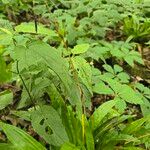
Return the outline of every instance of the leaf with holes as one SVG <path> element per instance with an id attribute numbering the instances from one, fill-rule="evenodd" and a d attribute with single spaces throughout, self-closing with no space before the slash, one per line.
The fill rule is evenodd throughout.
<path id="1" fill-rule="evenodd" d="M 62 121 L 59 115 L 55 109 L 50 106 L 45 106 L 47 105 L 39 107 L 37 110 L 35 110 L 31 116 L 31 122 L 34 129 L 41 137 L 43 137 L 46 142 L 52 145 L 59 146 L 63 145 L 64 143 L 69 141 L 65 128 L 62 123 Z"/>

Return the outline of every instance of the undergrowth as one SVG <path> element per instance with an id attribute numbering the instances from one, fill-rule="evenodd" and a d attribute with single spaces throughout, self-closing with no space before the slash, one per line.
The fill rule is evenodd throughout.
<path id="1" fill-rule="evenodd" d="M 143 57 L 142 49 L 149 49 L 150 45 L 150 0 L 81 0 L 50 0 L 1 0 L 0 3 L 0 115 L 1 119 L 0 124 L 1 133 L 0 140 L 0 149 L 31 150 L 43 150 L 45 149 L 56 150 L 137 150 L 150 149 L 150 93 L 149 84 L 150 79 L 145 77 L 144 74 L 150 74 L 150 69 L 146 67 L 146 61 Z M 143 68 L 139 69 L 143 76 L 140 76 L 138 72 L 134 71 L 137 68 Z M 146 68 L 146 73 L 142 70 Z"/>

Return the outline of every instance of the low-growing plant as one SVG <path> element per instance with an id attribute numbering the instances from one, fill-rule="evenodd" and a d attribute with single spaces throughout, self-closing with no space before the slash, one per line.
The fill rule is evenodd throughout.
<path id="1" fill-rule="evenodd" d="M 4 16 L 1 17 L 0 22 L 0 84 L 7 83 L 13 83 L 20 90 L 20 94 L 14 102 L 15 92 L 8 89 L 0 90 L 0 110 L 2 111 L 7 108 L 12 109 L 9 113 L 31 123 L 32 128 L 42 139 L 46 144 L 42 145 L 22 130 L 16 127 L 0 122 L 0 128 L 5 132 L 9 142 L 0 144 L 0 148 L 6 146 L 7 149 L 31 149 L 74 150 L 105 150 L 120 149 L 124 150 L 137 149 L 150 149 L 150 122 L 149 117 L 150 107 L 150 101 L 149 88 L 140 83 L 136 83 L 128 71 L 123 68 L 128 65 L 132 70 L 136 64 L 144 65 L 141 54 L 137 50 L 136 43 L 130 41 L 130 39 L 139 40 L 140 38 L 144 39 L 149 37 L 148 19 L 144 18 L 144 22 L 141 22 L 141 14 L 140 10 L 144 2 L 136 1 L 97 0 L 87 1 L 89 0 L 77 1 L 64 0 L 54 1 L 15 1 L 8 3 L 8 0 L 3 0 L 0 10 L 4 10 Z M 124 33 L 129 37 L 125 39 L 106 41 L 108 35 L 106 33 L 113 30 L 120 23 L 124 20 L 123 29 Z M 22 22 L 17 18 L 22 8 L 25 13 L 31 17 L 28 22 Z M 95 95 L 100 97 L 104 96 L 107 98 L 101 98 L 101 102 L 95 107 L 92 100 Z M 141 107 L 138 110 L 141 115 L 129 113 L 133 106 Z M 10 22 L 12 18 L 6 17 L 12 13 L 15 18 L 14 23 Z M 127 17 L 131 12 L 135 12 L 138 17 Z M 41 18 L 47 19 L 48 25 L 46 23 L 42 24 Z M 7 12 L 10 6 L 12 12 Z M 30 20 L 33 16 L 34 22 Z M 20 137 L 20 147 L 18 140 Z"/>
<path id="2" fill-rule="evenodd" d="M 124 19 L 124 21 L 123 30 L 126 35 L 129 36 L 135 40 L 140 40 L 149 39 L 150 31 L 150 22 L 149 18 L 145 18 L 136 16 L 137 15 L 134 15 L 130 16 Z"/>

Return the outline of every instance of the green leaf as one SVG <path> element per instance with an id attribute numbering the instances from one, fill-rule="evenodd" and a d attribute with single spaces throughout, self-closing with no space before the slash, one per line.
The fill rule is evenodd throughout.
<path id="1" fill-rule="evenodd" d="M 123 147 L 122 150 L 145 150 L 142 148 L 138 147 L 134 146 L 136 147 L 132 146 L 128 146 L 130 147 Z"/>
<path id="2" fill-rule="evenodd" d="M 130 78 L 128 74 L 124 72 L 120 72 L 122 73 L 117 74 L 117 78 L 121 80 L 119 81 L 122 83 L 128 83 Z"/>
<path id="3" fill-rule="evenodd" d="M 114 56 L 118 58 L 124 57 L 124 53 L 120 50 L 117 48 L 113 49 L 109 52 L 113 55 L 111 56 Z"/>
<path id="4" fill-rule="evenodd" d="M 64 144 L 64 143 L 69 141 L 65 128 L 62 123 L 62 121 L 59 115 L 56 110 L 49 106 L 43 105 L 45 106 L 40 106 L 39 109 L 35 110 L 31 116 L 31 122 L 34 129 L 40 136 L 44 138 L 45 141 L 52 145 L 56 146 L 60 146 Z"/>
<path id="5" fill-rule="evenodd" d="M 11 34 L 2 33 L 4 34 L 0 34 L 0 45 L 2 45 L 7 46 L 12 44 L 13 39 Z"/>
<path id="6" fill-rule="evenodd" d="M 102 105 L 98 107 L 90 118 L 91 124 L 92 122 L 93 127 L 92 127 L 94 131 L 97 127 L 99 127 L 100 124 L 102 120 L 107 114 L 111 112 L 113 107 L 115 106 L 116 102 L 113 100 L 106 102 L 102 104 Z"/>
<path id="7" fill-rule="evenodd" d="M 27 121 L 31 121 L 31 112 L 27 111 L 23 111 L 19 110 L 21 111 L 11 111 L 11 115 L 12 114 L 19 117 L 19 118 L 23 119 Z"/>
<path id="8" fill-rule="evenodd" d="M 95 150 L 94 145 L 94 139 L 93 135 L 92 128 L 89 123 L 87 119 L 85 117 L 85 136 L 86 142 L 87 150 Z"/>
<path id="9" fill-rule="evenodd" d="M 115 106 L 121 114 L 122 113 L 123 113 L 126 108 L 127 105 L 126 104 L 124 100 L 119 98 L 115 98 L 114 101 L 116 101 L 116 105 Z"/>
<path id="10" fill-rule="evenodd" d="M 142 100 L 132 88 L 127 85 L 122 85 L 119 91 L 119 96 L 127 102 L 135 104 L 143 104 L 143 101 Z"/>
<path id="11" fill-rule="evenodd" d="M 81 107 L 80 94 L 79 90 L 74 81 L 70 76 L 69 73 L 67 63 L 60 55 L 60 54 L 56 49 L 51 47 L 47 44 L 43 42 L 37 41 L 39 42 L 34 42 L 29 45 L 28 48 L 26 48 L 22 46 L 17 46 L 14 51 L 14 55 L 12 56 L 14 60 L 18 60 L 19 62 L 19 70 L 22 71 L 23 69 L 27 69 L 31 66 L 37 64 L 38 64 L 38 62 L 45 64 L 47 66 L 48 70 L 49 68 L 54 71 L 54 72 L 59 78 L 62 83 L 63 83 L 65 91 L 65 95 L 67 95 L 67 97 L 72 105 L 76 105 L 80 110 Z"/>
<path id="12" fill-rule="evenodd" d="M 113 68 L 109 65 L 105 64 L 104 66 L 103 64 L 104 69 L 109 72 L 113 74 L 114 74 L 114 72 Z"/>
<path id="13" fill-rule="evenodd" d="M 8 139 L 16 148 L 16 149 L 21 150 L 26 150 L 24 149 L 28 150 L 32 149 L 33 150 L 45 150 L 47 149 L 43 146 L 32 137 L 29 135 L 24 131 L 14 126 L 0 122 L 0 127 L 4 132 L 6 135 Z"/>
<path id="14" fill-rule="evenodd" d="M 82 126 L 80 118 L 79 118 L 73 110 L 72 107 L 69 106 L 67 107 L 64 105 L 61 110 L 61 117 L 67 133 L 69 138 L 69 140 L 70 142 L 76 144 L 74 145 L 78 146 L 76 145 L 85 147 L 82 145 L 84 145 L 83 142 L 83 136 L 81 136 L 82 134 Z"/>
<path id="15" fill-rule="evenodd" d="M 145 117 L 150 115 L 150 104 L 149 100 L 144 98 L 143 101 L 144 99 L 144 103 L 140 105 L 142 113 Z"/>
<path id="16" fill-rule="evenodd" d="M 100 59 L 104 61 L 105 63 L 105 56 L 109 50 L 108 49 L 107 47 L 95 46 L 96 47 L 89 48 L 87 52 L 84 54 L 86 58 L 87 56 L 89 58 L 90 56 L 93 60 L 94 59 L 98 61 Z"/>
<path id="17" fill-rule="evenodd" d="M 5 82 L 9 80 L 11 78 L 11 74 L 8 69 L 8 67 L 7 67 L 5 62 L 1 55 L 0 56 L 0 84 Z"/>
<path id="18" fill-rule="evenodd" d="M 141 64 L 145 64 L 144 63 L 141 56 L 138 52 L 134 51 L 130 51 L 124 58 L 127 63 L 131 66 L 133 67 L 134 65 L 134 61 L 135 61 Z"/>
<path id="19" fill-rule="evenodd" d="M 79 150 L 81 149 L 75 146 L 75 145 L 68 142 L 68 143 L 63 144 L 63 145 L 60 150 Z"/>
<path id="20" fill-rule="evenodd" d="M 60 94 L 54 84 L 51 84 L 46 90 L 50 98 L 51 102 L 51 106 L 55 109 L 56 109 L 56 110 L 60 108 L 60 105 L 61 107 L 63 103 L 64 105 L 63 97 L 62 99 L 61 92 Z"/>
<path id="21" fill-rule="evenodd" d="M 13 102 L 13 93 L 10 91 L 4 91 L 0 93 L 0 110 L 4 109 L 4 108 Z"/>
<path id="22" fill-rule="evenodd" d="M 143 102 L 142 100 L 134 90 L 129 86 L 124 84 L 120 84 L 120 83 L 114 80 L 103 75 L 101 75 L 101 79 L 105 82 L 109 84 L 107 85 L 111 85 L 109 86 L 113 89 L 117 96 L 119 96 L 119 97 L 127 102 L 135 104 L 142 104 Z"/>
<path id="23" fill-rule="evenodd" d="M 17 147 L 13 146 L 15 145 L 4 143 L 0 143 L 0 149 L 3 150 L 18 150 Z"/>
<path id="24" fill-rule="evenodd" d="M 11 35 L 12 35 L 12 32 L 5 28 L 1 28 L 0 26 L 0 32 L 5 33 Z"/>
<path id="25" fill-rule="evenodd" d="M 123 68 L 118 65 L 114 65 L 114 69 L 115 73 L 118 73 L 123 71 Z"/>
<path id="26" fill-rule="evenodd" d="M 101 81 L 98 83 L 96 83 L 93 87 L 93 92 L 100 94 L 114 94 L 113 90 L 107 85 L 103 84 L 105 83 Z"/>
<path id="27" fill-rule="evenodd" d="M 133 134 L 137 132 L 143 127 L 144 123 L 148 121 L 149 119 L 149 117 L 145 118 L 147 117 L 139 119 L 135 121 L 134 121 L 126 126 L 123 130 L 122 132 L 126 134 Z"/>
<path id="28" fill-rule="evenodd" d="M 36 33 L 35 28 L 35 24 L 31 22 L 29 23 L 22 23 L 19 25 L 15 27 L 16 32 L 31 33 Z M 45 27 L 43 26 L 45 25 L 40 24 L 36 27 L 38 27 L 37 32 L 39 34 L 48 35 L 53 36 L 57 36 L 57 35 L 54 31 L 49 29 Z"/>
<path id="29" fill-rule="evenodd" d="M 81 79 L 83 83 L 89 91 L 92 96 L 92 72 L 90 64 L 83 58 L 79 56 L 77 56 L 73 58 L 72 61 L 74 65 L 74 67 L 78 72 L 78 77 L 81 78 Z"/>
<path id="30" fill-rule="evenodd" d="M 89 44 L 80 44 L 78 45 L 77 45 L 70 51 L 74 54 L 78 54 L 85 53 L 89 48 Z"/>

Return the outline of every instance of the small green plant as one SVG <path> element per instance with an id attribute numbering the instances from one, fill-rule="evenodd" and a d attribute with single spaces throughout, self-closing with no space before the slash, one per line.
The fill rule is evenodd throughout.
<path id="1" fill-rule="evenodd" d="M 140 17 L 133 15 L 131 16 L 130 16 L 124 19 L 124 23 L 123 28 L 124 33 L 128 36 L 130 36 L 135 40 L 139 40 L 143 39 L 144 40 L 145 38 L 148 39 L 150 34 L 150 21 L 148 17 L 147 19 L 145 18 Z"/>
<path id="2" fill-rule="evenodd" d="M 137 42 L 142 40 L 147 43 L 149 36 L 149 19 L 145 17 L 145 10 L 144 1 L 128 0 L 130 1 L 106 0 L 87 0 L 77 1 L 67 0 L 51 1 L 37 0 L 33 1 L 15 0 L 17 1 L 1 0 L 0 12 L 4 11 L 0 17 L 0 85 L 0 109 L 3 117 L 7 114 L 28 121 L 29 125 L 40 138 L 38 143 L 33 137 L 28 135 L 25 127 L 26 132 L 14 126 L 0 122 L 0 127 L 6 135 L 5 139 L 6 143 L 0 143 L 0 148 L 7 149 L 29 149 L 76 150 L 111 150 L 115 149 L 128 150 L 137 149 L 141 150 L 150 148 L 150 121 L 149 117 L 150 109 L 150 94 L 149 87 L 139 83 L 136 79 L 136 74 L 132 76 L 125 66 L 134 70 L 135 64 L 144 65 L 141 54 L 137 50 L 136 43 L 130 41 L 132 40 Z M 5 88 L 4 83 L 12 85 L 11 88 Z M 96 96 L 98 97 L 96 107 L 93 103 Z M 138 113 L 132 113 L 136 105 Z M 113 36 L 111 41 L 106 40 Z M 119 29 L 123 24 L 123 30 Z M 127 37 L 127 39 L 123 36 L 124 33 Z M 129 14 L 134 14 L 130 18 Z"/>
<path id="3" fill-rule="evenodd" d="M 113 100 L 110 101 L 105 103 L 100 106 L 100 107 L 96 109 L 89 119 L 83 114 L 82 118 L 78 118 L 78 117 L 71 107 L 66 107 L 63 103 L 61 106 L 61 111 L 60 113 L 50 106 L 41 106 L 35 110 L 29 111 L 28 114 L 30 116 L 32 125 L 36 132 L 42 137 L 56 150 L 59 146 L 61 150 L 69 149 L 75 149 L 80 150 L 85 149 L 89 150 L 110 149 L 114 149 L 117 147 L 123 149 L 136 149 L 141 144 L 145 144 L 146 147 L 149 146 L 149 122 L 150 122 L 149 118 L 144 118 L 134 121 L 134 116 L 128 115 L 123 115 L 118 113 L 114 108 L 116 102 Z M 27 117 L 17 115 L 25 119 Z M 13 114 L 19 114 L 19 111 Z M 125 124 L 124 122 L 129 122 Z M 120 145 L 118 144 L 123 143 Z"/>

